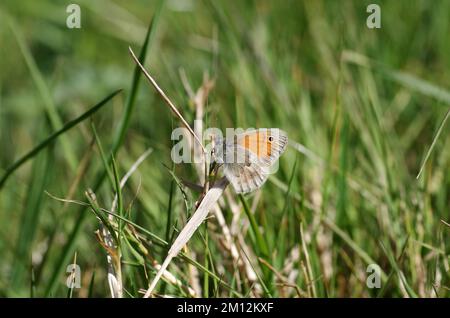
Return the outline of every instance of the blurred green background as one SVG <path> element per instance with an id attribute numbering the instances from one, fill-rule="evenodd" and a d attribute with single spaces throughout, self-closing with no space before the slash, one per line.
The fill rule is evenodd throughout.
<path id="1" fill-rule="evenodd" d="M 41 141 L 117 89 L 124 89 L 97 113 L 71 129 L 13 173 L 0 191 L 0 297 L 109 297 L 106 254 L 95 233 L 101 224 L 90 210 L 78 204 L 60 202 L 51 196 L 87 202 L 84 191 L 94 188 L 99 205 L 109 210 L 115 193 L 114 182 L 101 176 L 112 166 L 103 162 L 100 147 L 108 158 L 114 149 L 118 175 L 123 176 L 146 149 L 153 149 L 122 190 L 125 216 L 144 229 L 124 232 L 121 269 L 125 297 L 139 297 L 155 274 L 154 261 L 163 262 L 168 245 L 155 240 L 154 235 L 170 242 L 193 212 L 199 193 L 177 183 L 179 178 L 199 183 L 194 168 L 188 164 L 173 165 L 170 157 L 172 129 L 181 125 L 143 77 L 137 90 L 132 77 L 135 67 L 127 46 L 140 53 L 152 18 L 145 66 L 191 124 L 196 115 L 195 103 L 187 87 L 197 92 L 206 76 L 215 81 L 205 104 L 204 127 L 279 127 L 287 132 L 292 145 L 280 159 L 280 170 L 257 192 L 240 198 L 229 188 L 220 205 L 232 241 L 226 241 L 226 228 L 213 214 L 188 243 L 184 256 L 175 259 L 169 269 L 178 282 L 165 281 L 156 288 L 160 295 L 184 296 L 365 297 L 448 297 L 450 288 L 449 271 L 450 141 L 445 124 L 419 179 L 415 178 L 450 105 L 450 1 L 377 1 L 381 9 L 381 29 L 368 29 L 366 7 L 373 1 L 224 1 L 168 0 L 160 7 L 159 1 L 75 1 L 81 8 L 81 29 L 68 29 L 66 7 L 73 1 L 1 1 L 0 8 L 0 174 Z M 81 270 L 81 288 L 68 289 L 66 268 L 75 259 Z M 366 281 L 372 271 L 366 272 L 369 264 L 377 264 L 381 270 L 380 288 L 369 288 Z M 229 244 L 238 249 L 234 257 Z"/>

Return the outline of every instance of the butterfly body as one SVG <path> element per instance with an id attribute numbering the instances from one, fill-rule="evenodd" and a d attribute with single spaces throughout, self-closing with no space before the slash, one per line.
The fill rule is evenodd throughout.
<path id="1" fill-rule="evenodd" d="M 288 141 L 287 134 L 282 130 L 275 128 L 268 129 L 262 128 L 255 130 L 251 130 L 241 134 L 237 134 L 229 138 L 222 140 L 216 140 L 214 147 L 213 156 L 215 161 L 223 166 L 224 175 L 230 182 L 237 193 L 246 193 L 251 192 L 262 186 L 271 172 L 271 168 L 285 150 Z"/>

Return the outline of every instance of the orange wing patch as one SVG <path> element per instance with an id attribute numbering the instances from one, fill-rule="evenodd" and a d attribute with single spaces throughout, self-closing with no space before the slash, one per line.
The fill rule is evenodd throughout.
<path id="1" fill-rule="evenodd" d="M 258 158 L 265 157 L 270 157 L 272 152 L 272 145 L 273 137 L 268 134 L 268 132 L 261 132 L 255 131 L 254 133 L 250 133 L 244 136 L 243 140 L 240 141 L 240 145 L 246 149 L 257 155 Z"/>

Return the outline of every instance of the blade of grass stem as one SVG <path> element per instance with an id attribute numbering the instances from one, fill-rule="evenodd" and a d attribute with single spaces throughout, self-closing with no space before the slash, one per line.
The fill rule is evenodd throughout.
<path id="1" fill-rule="evenodd" d="M 20 51 L 24 58 L 33 80 L 38 90 L 45 108 L 45 110 L 50 120 L 53 130 L 61 129 L 63 125 L 52 97 L 43 75 L 42 75 L 30 50 L 27 45 L 23 35 L 20 30 L 20 28 L 12 17 L 6 15 L 11 30 L 18 43 Z M 71 170 L 74 171 L 78 163 L 75 155 L 68 140 L 64 137 L 60 139 L 64 150 L 64 154 Z"/>
<path id="2" fill-rule="evenodd" d="M 63 249 L 62 253 L 56 263 L 55 269 L 49 281 L 45 294 L 48 295 L 52 293 L 55 289 L 60 275 L 64 269 L 64 265 L 73 249 L 83 224 L 86 217 L 85 209 L 83 207 L 78 213 L 78 217 L 73 228 L 68 237 L 67 242 Z M 139 85 L 140 75 L 140 69 L 136 65 L 133 77 L 131 87 L 129 98 L 127 100 L 123 115 L 119 124 L 118 134 L 115 137 L 112 148 L 111 153 L 115 155 L 123 142 L 124 137 L 129 125 L 130 119 L 133 112 Z M 143 64 L 146 57 L 152 40 L 156 31 L 156 26 L 158 23 L 164 1 L 160 1 L 152 20 L 148 28 L 145 40 L 140 53 L 140 60 Z M 101 186 L 106 175 L 104 171 L 97 176 L 94 183 L 93 190 L 96 191 Z"/>
<path id="3" fill-rule="evenodd" d="M 420 167 L 420 169 L 415 179 L 419 179 L 420 175 L 421 175 L 426 164 L 433 150 L 438 139 L 441 134 L 446 122 L 450 116 L 450 109 L 449 109 L 446 114 L 439 127 L 428 150 L 424 159 Z"/>
<path id="4" fill-rule="evenodd" d="M 75 119 L 65 124 L 60 130 L 56 131 L 19 159 L 4 171 L 6 172 L 3 175 L 0 180 L 0 190 L 2 188 L 9 177 L 14 172 L 30 159 L 31 159 L 57 139 L 59 136 L 72 128 L 84 120 L 90 117 L 103 107 L 110 100 L 122 90 L 117 90 L 108 96 L 96 105 Z"/>
<path id="5" fill-rule="evenodd" d="M 173 258 L 178 254 L 183 247 L 189 240 L 200 225 L 204 220 L 213 206 L 221 196 L 223 192 L 228 184 L 227 178 L 222 178 L 206 193 L 202 201 L 193 215 L 179 234 L 169 250 L 167 256 L 143 297 L 148 298 L 151 294 L 156 285 Z"/>

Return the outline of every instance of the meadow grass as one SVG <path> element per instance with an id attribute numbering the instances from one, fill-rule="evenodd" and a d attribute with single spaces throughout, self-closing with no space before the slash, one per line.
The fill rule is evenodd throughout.
<path id="1" fill-rule="evenodd" d="M 130 46 L 195 132 L 211 127 L 278 127 L 287 132 L 291 143 L 279 162 L 279 169 L 260 190 L 248 195 L 238 195 L 228 186 L 203 223 L 177 257 L 173 259 L 153 293 L 158 296 L 215 297 L 449 297 L 449 269 L 450 144 L 448 121 L 450 105 L 450 41 L 449 1 L 378 1 L 382 11 L 382 28 L 366 28 L 367 6 L 372 1 L 146 1 L 81 1 L 82 29 L 66 28 L 66 7 L 71 1 L 3 1 L 0 5 L 0 232 L 0 297 L 142 297 L 181 230 L 199 205 L 204 193 L 202 165 L 172 163 L 172 130 L 183 125 L 146 80 L 128 52 Z M 80 288 L 67 288 L 68 266 L 76 261 L 81 270 Z M 380 268 L 380 288 L 369 288 L 367 282 L 373 263 Z M 194 119 L 201 119 L 201 126 L 194 126 Z"/>

